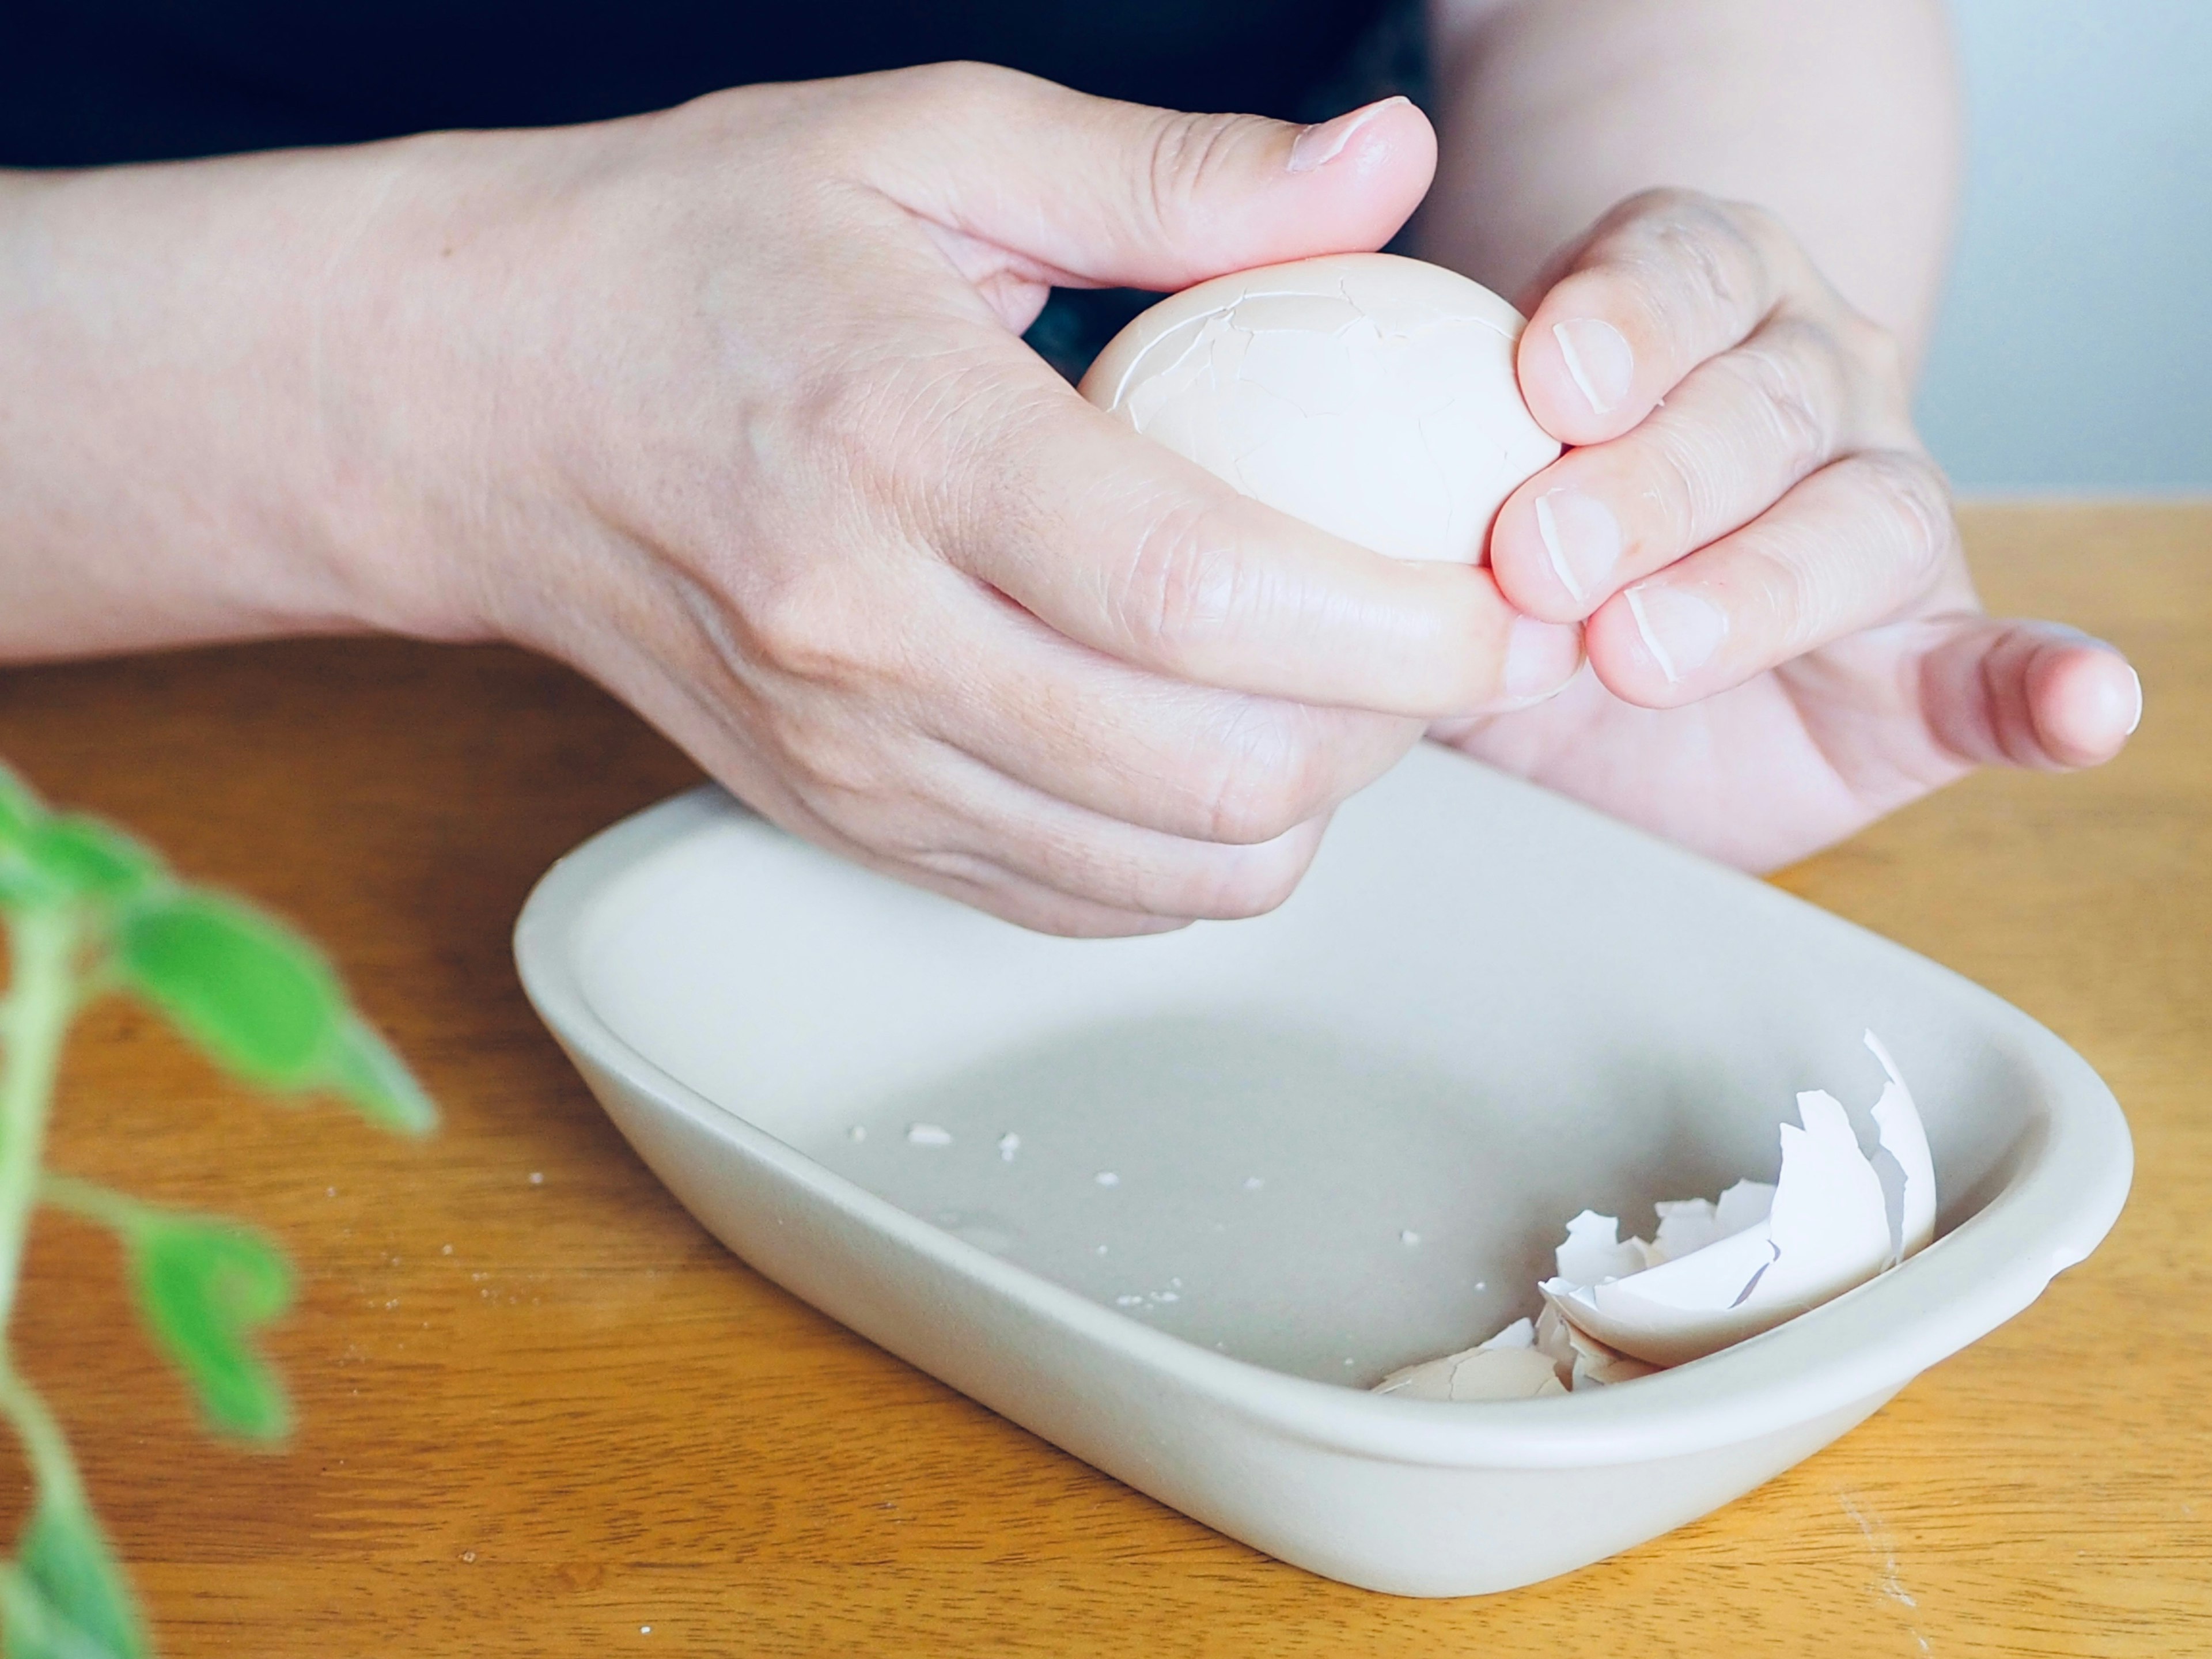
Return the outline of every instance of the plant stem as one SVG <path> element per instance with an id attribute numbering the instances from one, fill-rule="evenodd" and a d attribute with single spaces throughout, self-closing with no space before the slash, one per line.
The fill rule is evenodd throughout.
<path id="1" fill-rule="evenodd" d="M 50 1170 L 40 1172 L 38 1188 L 38 1201 L 107 1228 L 128 1239 L 148 1224 L 160 1219 L 164 1212 L 127 1194 L 94 1182 Z"/>
<path id="2" fill-rule="evenodd" d="M 4 1361 L 0 1361 L 0 1413 L 9 1419 L 24 1448 L 40 1501 L 62 1508 L 84 1509 L 87 1505 L 79 1475 L 62 1429 L 37 1391 Z"/>
<path id="3" fill-rule="evenodd" d="M 37 1196 L 46 1127 L 64 1037 L 76 1003 L 72 966 L 79 939 L 77 919 L 66 908 L 37 907 L 15 915 L 9 933 L 14 980 L 0 1011 L 0 1026 L 6 1036 L 4 1063 L 0 1063 L 0 1407 L 21 1437 L 40 1492 L 49 1501 L 82 1506 L 82 1490 L 64 1435 L 39 1394 L 13 1370 L 6 1340 L 27 1231 Z"/>
<path id="4" fill-rule="evenodd" d="M 66 908 L 37 907 L 15 915 L 11 923 L 12 985 L 0 1012 L 6 1036 L 5 1065 L 0 1065 L 0 1352 L 12 1315 L 21 1260 L 38 1188 L 46 1127 L 63 1041 L 75 1004 L 73 963 L 78 939 L 77 918 Z"/>

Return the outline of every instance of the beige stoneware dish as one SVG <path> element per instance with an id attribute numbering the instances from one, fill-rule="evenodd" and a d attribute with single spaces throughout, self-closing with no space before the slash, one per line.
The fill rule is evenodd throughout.
<path id="1" fill-rule="evenodd" d="M 782 834 L 711 789 L 674 799 L 598 836 L 546 875 L 517 925 L 517 960 L 532 1000 L 633 1146 L 691 1212 L 747 1262 L 863 1335 L 1121 1480 L 1261 1550 L 1346 1583 L 1416 1596 L 1497 1592 L 1596 1561 L 1723 1504 L 1835 1439 L 1922 1372 L 2019 1312 L 2104 1237 L 2126 1196 L 2131 1146 L 2113 1097 L 2082 1060 L 2027 1016 L 1934 963 L 1777 891 L 1444 751 L 1425 749 L 1342 809 L 1304 886 L 1275 915 L 1144 939 L 1080 943 L 1033 935 L 861 871 Z M 1776 1132 L 1801 1087 L 1869 1097 L 1881 1075 L 1859 1040 L 1869 1026 L 1887 1039 L 1923 1108 L 1942 1200 L 1936 1243 L 1893 1272 L 1759 1338 L 1650 1378 L 1595 1393 L 1496 1405 L 1410 1402 L 1365 1392 L 1395 1366 L 1462 1346 L 1521 1311 L 1565 1217 L 1589 1206 L 1648 1229 L 1652 1200 L 1774 1175 Z"/>

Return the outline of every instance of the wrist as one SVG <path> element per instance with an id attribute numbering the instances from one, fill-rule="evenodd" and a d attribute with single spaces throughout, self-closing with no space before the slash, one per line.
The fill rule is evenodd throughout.
<path id="1" fill-rule="evenodd" d="M 374 364 L 373 321 L 390 307 L 374 252 L 386 199 L 408 164 L 403 145 L 0 179 L 0 657 L 45 657 L 276 635 L 387 628 L 450 634 L 459 620 L 377 501 L 391 494 L 390 457 L 374 443 L 389 388 Z"/>

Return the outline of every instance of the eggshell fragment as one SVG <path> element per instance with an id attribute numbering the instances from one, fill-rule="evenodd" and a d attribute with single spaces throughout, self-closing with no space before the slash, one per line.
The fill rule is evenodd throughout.
<path id="1" fill-rule="evenodd" d="M 1454 1401 L 1495 1401 L 1532 1398 L 1567 1392 L 1551 1357 L 1533 1347 L 1534 1325 L 1523 1316 L 1477 1347 L 1392 1371 L 1373 1391 L 1409 1399 Z"/>
<path id="2" fill-rule="evenodd" d="M 1932 1167 L 1917 1109 L 1871 1032 L 1868 1045 L 1884 1063 L 1889 1083 L 1875 1113 L 1883 1142 L 1905 1173 L 1902 1217 L 1893 1219 L 1880 1177 L 1862 1151 L 1844 1106 L 1823 1091 L 1798 1095 L 1801 1126 L 1781 1125 L 1783 1169 L 1765 1215 L 1731 1232 L 1722 1231 L 1717 1204 L 1709 1226 L 1718 1237 L 1678 1256 L 1659 1245 L 1668 1258 L 1640 1272 L 1577 1283 L 1565 1272 L 1539 1287 L 1548 1304 L 1577 1328 L 1620 1352 L 1659 1366 L 1684 1363 L 1763 1332 L 1875 1276 L 1932 1237 L 1934 1207 Z M 1710 1229 L 1705 1217 L 1670 1205 L 1661 1225 L 1674 1220 L 1674 1238 L 1690 1244 Z M 1732 1219 L 1749 1213 L 1758 1197 L 1747 1192 L 1733 1206 Z"/>
<path id="3" fill-rule="evenodd" d="M 1936 1200 L 1932 1160 L 1919 1112 L 1887 1049 L 1870 1030 L 1863 1040 L 1885 1071 L 1888 1084 L 1871 1111 L 1879 1130 L 1879 1143 L 1895 1158 L 1903 1173 L 1904 1182 L 1895 1260 L 1900 1261 L 1933 1241 Z"/>
<path id="4" fill-rule="evenodd" d="M 1589 1336 L 1561 1317 L 1557 1310 L 1547 1304 L 1534 1324 L 1534 1346 L 1553 1360 L 1556 1373 L 1572 1392 L 1634 1380 L 1659 1368 L 1625 1355 Z"/>
<path id="5" fill-rule="evenodd" d="M 1546 1305 L 1534 1322 L 1519 1319 L 1478 1349 L 1393 1373 L 1384 1389 L 1427 1389 L 1422 1398 L 1499 1397 L 1456 1390 L 1509 1385 L 1498 1361 L 1484 1361 L 1462 1385 L 1457 1365 L 1488 1351 L 1532 1349 L 1551 1365 L 1554 1381 L 1575 1390 L 1620 1383 L 1700 1357 L 1762 1332 L 1880 1274 L 1933 1240 L 1936 1200 L 1932 1160 L 1917 1106 L 1887 1049 L 1870 1030 L 1863 1040 L 1884 1070 L 1887 1084 L 1871 1111 L 1878 1151 L 1896 1166 L 1890 1186 L 1865 1153 L 1843 1104 L 1820 1090 L 1798 1095 L 1799 1125 L 1780 1125 L 1783 1169 L 1777 1184 L 1741 1180 L 1714 1200 L 1661 1200 L 1655 1238 L 1620 1240 L 1618 1218 L 1586 1210 L 1573 1217 L 1554 1255 L 1558 1275 L 1538 1286 Z"/>
<path id="6" fill-rule="evenodd" d="M 1557 458 L 1561 446 L 1535 423 L 1519 392 L 1513 354 L 1525 320 L 1506 301 L 1466 277 L 1422 261 L 1370 252 L 1306 259 L 1216 278 L 1171 296 L 1139 315 L 1109 344 L 1082 381 L 1082 394 L 1120 420 L 1218 476 L 1243 493 L 1376 551 L 1406 559 L 1480 562 L 1496 512 L 1519 483 Z"/>

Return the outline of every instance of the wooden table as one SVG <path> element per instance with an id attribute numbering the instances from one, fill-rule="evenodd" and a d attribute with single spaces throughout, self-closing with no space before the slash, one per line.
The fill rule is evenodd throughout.
<path id="1" fill-rule="evenodd" d="M 1418 1603 L 1346 1589 L 1265 1559 L 1126 1489 L 879 1352 L 753 1275 L 692 1224 L 629 1153 L 526 1006 L 507 954 L 513 915 L 546 863 L 594 830 L 692 781 L 693 769 L 635 720 L 566 672 L 509 651 L 325 641 L 0 674 L 0 750 L 49 792 L 137 826 L 191 872 L 254 893 L 322 937 L 446 1106 L 444 1134 L 421 1146 L 392 1144 L 329 1109 L 277 1110 L 227 1088 L 143 1015 L 109 1006 L 82 1027 L 68 1066 L 56 1161 L 162 1200 L 239 1210 L 284 1238 L 301 1265 L 301 1305 L 273 1339 L 303 1415 L 288 1453 L 253 1455 L 204 1440 L 176 1386 L 134 1330 L 108 1242 L 75 1222 L 43 1221 L 31 1256 L 20 1347 L 57 1401 L 170 1655 L 572 1654 L 1346 1656 L 2138 1655 L 2212 1652 L 2212 507 L 1975 509 L 1969 536 L 1993 605 L 2064 617 L 2124 644 L 2142 669 L 2149 712 L 2126 757 L 2094 776 L 1982 775 L 1785 874 L 1784 885 L 1961 969 L 2051 1024 L 2111 1081 L 2138 1137 L 2135 1196 L 2109 1243 L 2010 1326 L 1927 1376 L 1838 1445 L 1709 1519 L 1565 1579 L 1487 1600 Z"/>

